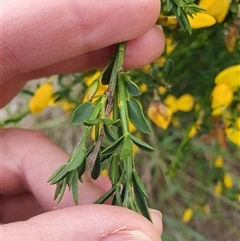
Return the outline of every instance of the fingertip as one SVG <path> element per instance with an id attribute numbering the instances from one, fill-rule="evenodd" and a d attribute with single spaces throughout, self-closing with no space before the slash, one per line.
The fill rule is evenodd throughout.
<path id="1" fill-rule="evenodd" d="M 132 69 L 139 68 L 152 62 L 159 57 L 162 53 L 164 49 L 165 45 L 165 38 L 163 32 L 158 26 L 154 26 L 154 27 L 147 32 L 147 33 L 136 39 L 127 42 L 127 46 L 124 63 L 124 67 L 127 69 Z"/>
<path id="2" fill-rule="evenodd" d="M 162 217 L 161 211 L 160 213 L 159 211 L 154 209 L 150 209 L 149 212 L 150 210 L 151 219 L 152 217 L 153 224 L 161 236 L 163 230 Z"/>

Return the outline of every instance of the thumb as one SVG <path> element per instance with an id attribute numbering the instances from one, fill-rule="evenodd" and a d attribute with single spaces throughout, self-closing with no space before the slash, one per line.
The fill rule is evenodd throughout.
<path id="1" fill-rule="evenodd" d="M 120 207 L 104 205 L 84 205 L 76 207 L 71 207 L 42 214 L 26 221 L 3 225 L 2 230 L 3 240 L 14 241 L 43 240 L 41 241 L 63 240 L 74 241 L 72 240 L 90 241 L 94 241 L 98 240 L 105 241 L 131 240 L 160 241 L 160 234 L 151 222 L 135 212 Z M 160 221 L 160 213 L 158 217 Z M 156 219 L 156 212 L 155 214 L 155 221 Z"/>

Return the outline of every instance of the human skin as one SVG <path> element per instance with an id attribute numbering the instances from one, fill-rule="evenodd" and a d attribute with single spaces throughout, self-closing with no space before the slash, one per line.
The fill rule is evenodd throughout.
<path id="1" fill-rule="evenodd" d="M 108 57 L 114 53 L 115 44 L 127 40 L 127 47 L 124 68 L 128 69 L 140 67 L 156 59 L 164 49 L 164 37 L 160 28 L 154 25 L 160 10 L 159 0 L 105 0 L 101 1 L 93 0 L 84 1 L 78 0 L 60 0 L 56 1 L 39 0 L 35 1 L 25 0 L 3 0 L 2 4 L 1 49 L 0 61 L 1 65 L 1 91 L 0 106 L 2 107 L 6 104 L 20 91 L 28 80 L 51 75 L 85 71 L 94 68 L 100 68 L 106 65 Z M 159 241 L 162 230 L 161 216 L 158 211 L 151 210 L 154 225 L 137 213 L 123 208 L 106 205 L 97 205 L 91 204 L 109 187 L 109 183 L 106 179 L 93 182 L 86 173 L 79 189 L 80 206 L 75 207 L 70 193 L 68 191 L 59 205 L 53 201 L 55 187 L 45 182 L 53 172 L 68 159 L 68 155 L 38 131 L 14 129 L 1 129 L 1 135 L 0 208 L 0 222 L 7 223 L 1 226 L 2 238 L 9 241 L 44 240 L 106 240 L 153 240 Z"/>

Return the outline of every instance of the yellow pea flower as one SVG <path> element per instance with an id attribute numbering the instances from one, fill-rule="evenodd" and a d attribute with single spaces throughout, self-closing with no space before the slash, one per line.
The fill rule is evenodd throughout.
<path id="1" fill-rule="evenodd" d="M 198 131 L 198 127 L 195 125 L 193 125 L 188 135 L 189 138 L 192 138 L 196 135 Z"/>
<path id="2" fill-rule="evenodd" d="M 161 86 L 158 88 L 158 91 L 160 95 L 164 95 L 167 91 L 167 89 L 165 87 Z"/>
<path id="3" fill-rule="evenodd" d="M 223 166 L 223 162 L 224 164 L 223 158 L 220 156 L 219 156 L 215 159 L 214 164 L 214 166 L 217 168 L 222 168 Z"/>
<path id="4" fill-rule="evenodd" d="M 196 29 L 200 28 L 209 27 L 215 24 L 216 22 L 216 21 L 211 15 L 204 13 L 200 13 L 200 12 L 198 13 L 193 15 L 193 17 L 188 16 L 188 18 L 190 25 L 192 29 Z"/>
<path id="5" fill-rule="evenodd" d="M 172 117 L 172 113 L 171 109 L 166 106 L 160 101 L 153 101 L 150 105 L 147 112 L 148 117 L 158 126 L 165 130 L 169 125 L 171 121 Z"/>
<path id="6" fill-rule="evenodd" d="M 221 84 L 225 84 L 233 91 L 237 90 L 240 85 L 240 64 L 239 64 L 227 68 L 223 70 L 217 75 L 215 79 L 215 83 L 216 85 Z"/>
<path id="7" fill-rule="evenodd" d="M 129 120 L 129 129 L 130 133 L 132 133 L 136 131 L 137 129 Z"/>
<path id="8" fill-rule="evenodd" d="M 231 142 L 240 147 L 240 129 L 235 129 L 230 127 L 230 128 L 225 129 L 225 131 L 226 135 Z"/>
<path id="9" fill-rule="evenodd" d="M 199 6 L 205 9 L 206 9 L 206 13 L 210 15 L 215 18 L 218 23 L 222 23 L 225 18 L 228 12 L 230 6 L 231 0 L 202 0 L 199 2 Z"/>
<path id="10" fill-rule="evenodd" d="M 172 95 L 168 95 L 164 101 L 165 104 L 171 109 L 172 113 L 174 113 L 178 111 L 177 106 L 177 99 L 176 97 Z"/>
<path id="11" fill-rule="evenodd" d="M 193 210 L 191 208 L 187 208 L 187 210 L 186 208 L 183 214 L 182 219 L 182 220 L 184 223 L 188 223 L 191 219 L 193 215 Z"/>
<path id="12" fill-rule="evenodd" d="M 109 170 L 107 169 L 105 169 L 101 171 L 100 175 L 104 177 L 107 177 L 109 173 Z"/>
<path id="13" fill-rule="evenodd" d="M 168 55 L 176 48 L 177 44 L 173 38 L 169 37 L 167 38 L 166 39 L 166 54 Z"/>
<path id="14" fill-rule="evenodd" d="M 214 188 L 214 192 L 215 196 L 220 196 L 222 192 L 222 183 L 221 182 L 217 182 L 217 183 Z"/>
<path id="15" fill-rule="evenodd" d="M 225 173 L 223 179 L 224 186 L 228 189 L 231 189 L 233 187 L 233 183 L 232 179 L 230 175 Z"/>
<path id="16" fill-rule="evenodd" d="M 33 96 L 29 102 L 29 108 L 32 113 L 37 114 L 39 113 L 48 106 L 48 104 L 52 96 L 53 92 L 53 86 L 51 82 L 47 82 L 43 84 L 38 88 Z"/>
<path id="17" fill-rule="evenodd" d="M 223 110 L 232 102 L 233 98 L 233 92 L 229 86 L 223 83 L 218 83 L 214 88 L 212 92 L 212 100 L 211 107 L 213 110 L 212 115 L 216 116 L 222 113 Z"/>
<path id="18" fill-rule="evenodd" d="M 148 86 L 147 88 L 147 84 L 143 83 L 139 86 L 140 91 L 143 93 L 147 92 Z"/>
<path id="19" fill-rule="evenodd" d="M 148 72 L 151 68 L 151 65 L 149 64 L 147 65 L 146 65 L 141 68 L 144 72 Z"/>
<path id="20" fill-rule="evenodd" d="M 98 71 L 94 74 L 89 76 L 85 76 L 84 79 L 85 84 L 88 86 L 90 86 L 91 83 L 98 78 L 101 73 L 102 72 Z M 107 85 L 102 85 L 100 82 L 99 85 L 98 89 L 94 95 L 95 96 L 101 95 L 102 94 L 106 91 L 108 87 Z M 86 94 L 83 100 L 83 102 L 89 101 L 88 100 Z"/>
<path id="21" fill-rule="evenodd" d="M 187 112 L 191 111 L 194 105 L 194 97 L 192 95 L 188 94 L 185 94 L 181 96 L 177 99 L 176 103 L 177 107 L 176 105 L 177 110 L 185 112 Z"/>

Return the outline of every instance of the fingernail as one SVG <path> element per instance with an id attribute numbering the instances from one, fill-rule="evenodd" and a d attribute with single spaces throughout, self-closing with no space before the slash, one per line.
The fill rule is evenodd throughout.
<path id="1" fill-rule="evenodd" d="M 162 32 L 163 30 L 163 29 L 161 25 L 155 25 L 161 29 Z"/>
<path id="2" fill-rule="evenodd" d="M 149 208 L 149 210 L 151 214 L 151 215 L 155 215 L 159 220 L 162 220 L 162 213 L 159 211 L 158 210 Z"/>
<path id="3" fill-rule="evenodd" d="M 112 234 L 108 235 L 101 239 L 101 241 L 134 241 L 153 241 L 150 238 L 140 231 L 138 230 L 133 230 L 131 231 L 122 231 Z"/>

